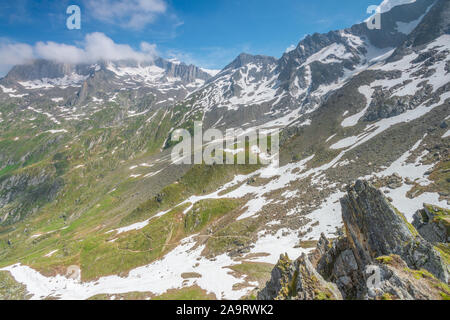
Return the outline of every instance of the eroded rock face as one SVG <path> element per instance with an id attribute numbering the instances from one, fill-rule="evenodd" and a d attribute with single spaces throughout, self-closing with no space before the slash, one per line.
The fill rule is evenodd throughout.
<path id="1" fill-rule="evenodd" d="M 258 300 L 285 300 L 289 299 L 300 300 L 342 300 L 342 296 L 336 285 L 330 282 L 325 281 L 321 275 L 317 272 L 307 256 L 303 255 L 295 261 L 291 261 L 286 255 L 282 255 L 279 261 L 273 270 L 271 279 L 263 290 L 258 293 Z"/>
<path id="2" fill-rule="evenodd" d="M 425 269 L 442 281 L 447 282 L 448 278 L 447 268 L 440 254 L 435 250 L 431 244 L 422 238 L 414 227 L 408 223 L 403 215 L 389 203 L 382 193 L 367 182 L 358 180 L 355 184 L 349 187 L 347 195 L 341 199 L 342 215 L 348 238 L 357 261 L 360 268 L 372 263 L 376 257 L 393 254 L 397 254 L 405 261 L 410 268 L 417 269 Z"/>
<path id="3" fill-rule="evenodd" d="M 322 234 L 318 244 L 318 248 L 309 255 L 313 257 L 319 256 L 316 266 L 317 270 L 323 278 L 336 284 L 341 292 L 344 299 L 356 298 L 362 278 L 359 268 L 347 237 L 341 237 L 330 242 L 326 238 L 324 234 Z"/>

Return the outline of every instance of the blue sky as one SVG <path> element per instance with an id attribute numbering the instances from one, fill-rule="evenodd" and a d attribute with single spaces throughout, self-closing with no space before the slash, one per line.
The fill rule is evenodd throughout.
<path id="1" fill-rule="evenodd" d="M 7 65 L 32 55 L 36 55 L 36 43 L 40 42 L 69 45 L 82 48 L 87 44 L 86 36 L 97 32 L 104 35 L 103 40 L 110 39 L 116 44 L 126 44 L 138 53 L 143 51 L 142 42 L 152 46 L 152 53 L 167 58 L 175 57 L 182 61 L 195 64 L 205 68 L 220 69 L 230 62 L 240 53 L 262 54 L 280 57 L 288 46 L 295 45 L 307 34 L 322 32 L 348 27 L 368 17 L 366 9 L 369 5 L 380 4 L 381 0 L 322 0 L 318 1 L 304 0 L 75 0 L 71 1 L 63 0 L 56 1 L 42 0 L 0 0 L 0 64 L 5 64 L 0 69 L 0 74 L 6 70 Z M 74 4 L 81 8 L 81 30 L 70 30 L 66 29 L 67 7 Z M 62 52 L 58 47 L 45 47 L 41 46 L 41 52 L 53 49 L 53 55 Z M 97 40 L 91 38 L 91 44 Z"/>

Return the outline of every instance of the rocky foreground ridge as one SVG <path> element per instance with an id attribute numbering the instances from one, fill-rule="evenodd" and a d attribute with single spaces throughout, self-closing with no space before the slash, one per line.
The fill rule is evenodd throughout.
<path id="1" fill-rule="evenodd" d="M 414 215 L 414 226 L 408 223 L 403 214 L 393 207 L 383 193 L 365 181 L 358 180 L 355 184 L 348 187 L 347 195 L 341 199 L 342 213 L 346 234 L 330 241 L 322 234 L 315 250 L 308 255 L 304 254 L 294 262 L 286 255 L 282 255 L 272 272 L 270 280 L 258 294 L 258 299 L 265 300 L 277 299 L 320 300 L 362 299 L 367 300 L 450 299 L 449 278 L 449 211 L 426 205 Z"/>

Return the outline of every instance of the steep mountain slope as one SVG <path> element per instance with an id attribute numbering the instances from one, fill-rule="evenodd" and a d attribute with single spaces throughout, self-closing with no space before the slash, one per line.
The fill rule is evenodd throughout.
<path id="1" fill-rule="evenodd" d="M 306 112 L 311 112 L 327 99 L 330 93 L 343 86 L 348 79 L 373 65 L 388 58 L 394 49 L 405 42 L 411 32 L 422 20 L 435 2 L 434 0 L 423 0 L 395 7 L 390 11 L 385 9 L 390 6 L 389 2 L 383 2 L 382 9 L 381 29 L 370 30 L 365 22 L 344 30 L 333 31 L 326 34 L 315 34 L 302 40 L 294 50 L 286 53 L 278 60 L 269 57 L 253 56 L 243 54 L 230 64 L 195 95 L 197 102 L 193 107 L 205 112 L 205 124 L 219 126 L 240 126 L 252 123 L 260 124 L 274 119 L 287 118 L 278 122 L 285 125 L 290 119 L 295 119 Z"/>
<path id="2" fill-rule="evenodd" d="M 209 75 L 198 69 L 161 61 L 148 65 L 129 62 L 100 63 L 96 66 L 62 66 L 40 61 L 29 72 L 18 67 L 1 81 L 0 168 L 0 265 L 35 298 L 51 297 L 68 298 L 155 297 L 168 295 L 181 298 L 191 295 L 198 297 L 241 298 L 264 286 L 281 253 L 294 257 L 311 252 L 323 232 L 329 238 L 340 237 L 343 224 L 339 200 L 346 192 L 345 186 L 360 178 L 369 179 L 411 223 L 415 211 L 422 208 L 424 202 L 449 209 L 449 163 L 450 69 L 449 0 L 401 2 L 383 1 L 382 29 L 370 31 L 364 22 L 345 30 L 307 36 L 296 48 L 279 59 L 243 54 L 216 75 Z M 170 158 L 169 134 L 179 127 L 192 129 L 193 121 L 203 119 L 204 127 L 255 129 L 261 127 L 281 127 L 281 167 L 255 165 L 175 165 Z M 88 78 L 45 81 L 51 88 L 27 88 L 23 83 L 65 78 L 73 73 Z M 69 277 L 68 272 L 77 268 L 77 277 Z M 12 295 L 22 286 L 14 284 Z M 448 246 L 443 245 L 443 255 L 448 254 Z M 50 65 L 39 72 L 41 63 Z"/>

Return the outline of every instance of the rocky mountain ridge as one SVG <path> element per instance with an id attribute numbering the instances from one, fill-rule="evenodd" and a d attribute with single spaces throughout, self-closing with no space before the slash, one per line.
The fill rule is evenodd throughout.
<path id="1" fill-rule="evenodd" d="M 447 33 L 448 26 L 445 17 L 448 10 L 446 1 L 420 0 L 397 6 L 381 14 L 381 29 L 370 30 L 365 22 L 343 30 L 332 31 L 326 34 L 315 34 L 306 36 L 295 49 L 286 53 L 279 59 L 243 54 L 212 79 L 195 94 L 196 102 L 192 108 L 206 113 L 205 120 L 209 125 L 220 126 L 243 126 L 263 124 L 268 122 L 286 126 L 292 122 L 296 125 L 300 124 L 304 115 L 313 111 L 325 103 L 330 95 L 341 88 L 353 78 L 364 72 L 380 68 L 385 62 L 392 61 L 402 47 L 418 47 L 422 42 L 410 41 L 415 37 L 424 38 L 419 34 L 424 34 L 430 24 L 426 21 L 441 21 L 440 31 L 433 32 L 435 38 Z"/>
<path id="2" fill-rule="evenodd" d="M 3 89 L 0 95 L 0 99 L 21 98 L 31 104 L 39 97 L 45 97 L 69 108 L 79 107 L 90 102 L 93 96 L 95 101 L 109 101 L 114 102 L 118 94 L 124 91 L 132 92 L 141 89 L 138 95 L 141 99 L 146 95 L 153 95 L 153 106 L 160 104 L 167 106 L 183 99 L 191 92 L 203 85 L 206 80 L 210 79 L 212 75 L 195 66 L 175 61 L 169 61 L 161 58 L 157 58 L 152 61 L 137 61 L 133 60 L 121 61 L 100 61 L 94 64 L 72 64 L 55 62 L 47 60 L 34 60 L 27 64 L 15 66 L 4 78 L 0 79 L 0 84 Z"/>

